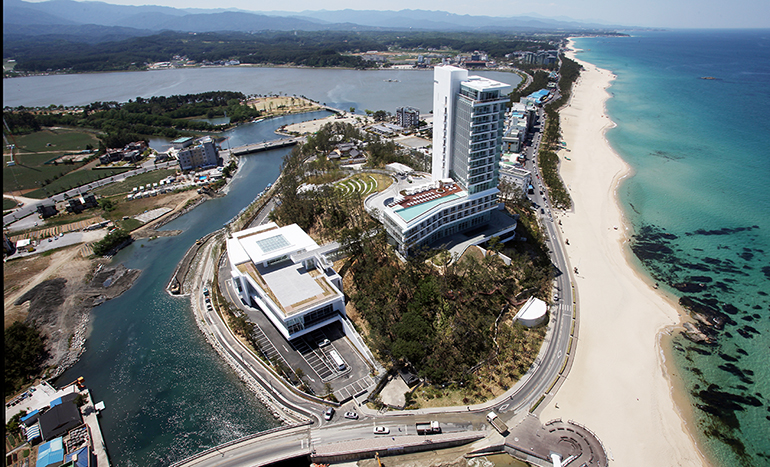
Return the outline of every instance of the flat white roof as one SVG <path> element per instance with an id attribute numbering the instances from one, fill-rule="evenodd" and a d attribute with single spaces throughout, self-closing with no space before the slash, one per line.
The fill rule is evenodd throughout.
<path id="1" fill-rule="evenodd" d="M 318 249 L 318 244 L 296 224 L 278 228 L 277 224 L 271 223 L 234 233 L 232 241 L 228 241 L 228 248 L 232 248 L 231 257 L 234 264 L 240 264 L 249 260 L 256 264 L 304 251 Z"/>
<path id="2" fill-rule="evenodd" d="M 512 86 L 498 81 L 474 75 L 469 77 L 461 82 L 461 84 L 477 91 L 490 91 L 499 89 L 503 93 L 512 88 Z"/>

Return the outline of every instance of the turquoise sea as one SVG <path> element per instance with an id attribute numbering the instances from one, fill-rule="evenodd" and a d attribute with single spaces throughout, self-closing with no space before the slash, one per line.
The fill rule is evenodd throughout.
<path id="1" fill-rule="evenodd" d="M 636 235 L 630 245 L 636 262 L 664 289 L 680 297 L 680 302 L 699 312 L 712 326 L 700 326 L 714 341 L 709 344 L 692 342 L 681 335 L 673 339 L 674 364 L 682 377 L 693 411 L 699 444 L 716 466 L 770 466 L 770 273 L 770 58 L 770 30 L 685 31 L 630 32 L 630 37 L 598 37 L 577 39 L 581 59 L 616 73 L 606 110 L 617 126 L 606 134 L 613 148 L 632 166 L 635 174 L 624 182 L 619 191 L 623 207 Z"/>

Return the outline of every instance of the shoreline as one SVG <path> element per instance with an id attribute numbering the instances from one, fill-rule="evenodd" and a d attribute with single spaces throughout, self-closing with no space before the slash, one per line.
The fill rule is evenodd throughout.
<path id="1" fill-rule="evenodd" d="M 666 350 L 668 335 L 686 320 L 686 314 L 665 294 L 653 288 L 653 282 L 634 262 L 629 247 L 631 231 L 617 193 L 623 180 L 633 175 L 632 169 L 612 148 L 606 138 L 606 131 L 616 126 L 607 116 L 605 104 L 610 95 L 607 91 L 615 77 L 610 71 L 601 69 L 576 57 L 574 42 L 570 39 L 568 57 L 579 62 L 584 68 L 574 86 L 570 101 L 560 111 L 564 139 L 571 151 L 569 163 L 561 157 L 566 153 L 560 151 L 560 173 L 571 194 L 575 206 L 572 211 L 561 215 L 564 235 L 574 240 L 564 248 L 572 264 L 580 269 L 576 278 L 581 316 L 581 330 L 573 370 L 560 390 L 543 411 L 543 418 L 574 418 L 588 424 L 603 440 L 613 461 L 618 465 L 711 465 L 698 447 L 693 421 L 681 407 L 686 396 L 677 382 L 672 360 Z"/>

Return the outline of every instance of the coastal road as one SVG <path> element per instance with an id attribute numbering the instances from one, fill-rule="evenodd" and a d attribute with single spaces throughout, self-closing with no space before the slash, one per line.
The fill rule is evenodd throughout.
<path id="1" fill-rule="evenodd" d="M 551 392 L 560 378 L 566 377 L 566 359 L 572 333 L 578 327 L 573 325 L 573 296 L 569 265 L 563 250 L 560 235 L 544 189 L 542 198 L 538 190 L 535 199 L 543 209 L 542 221 L 547 233 L 547 242 L 555 270 L 554 285 L 554 299 L 550 309 L 550 331 L 533 366 L 515 386 L 501 396 L 484 404 L 426 409 L 381 414 L 365 407 L 356 408 L 362 419 L 356 422 L 334 420 L 322 423 L 318 417 L 322 409 L 321 405 L 303 398 L 287 388 L 268 371 L 234 338 L 217 314 L 206 313 L 205 322 L 214 329 L 213 334 L 221 343 L 226 352 L 257 380 L 263 388 L 273 393 L 280 402 L 316 420 L 314 427 L 304 427 L 304 438 L 294 431 L 269 435 L 272 442 L 266 443 L 258 435 L 216 450 L 220 458 L 204 456 L 178 465 L 248 465 L 261 464 L 287 456 L 309 454 L 309 446 L 346 440 L 373 438 L 371 427 L 375 424 L 391 427 L 391 438 L 408 434 L 409 426 L 416 421 L 439 420 L 448 430 L 465 431 L 490 429 L 485 420 L 485 414 L 491 410 L 498 412 L 504 421 L 509 422 L 528 413 L 539 400 Z M 539 132 L 528 149 L 528 164 L 540 186 L 535 159 L 540 139 Z M 367 429 L 355 428 L 366 421 Z M 405 430 L 401 432 L 394 432 L 393 428 Z M 540 122 L 544 121 L 540 110 Z"/>
<path id="2" fill-rule="evenodd" d="M 173 166 L 178 167 L 178 161 L 168 161 L 156 165 L 151 162 L 147 162 L 139 168 L 89 183 L 35 202 L 28 203 L 11 213 L 4 216 L 3 221 L 4 227 L 8 226 L 13 223 L 32 214 L 36 213 L 37 206 L 45 204 L 52 204 L 81 194 L 90 190 L 114 183 L 120 182 L 131 176 L 155 170 L 169 168 Z"/>

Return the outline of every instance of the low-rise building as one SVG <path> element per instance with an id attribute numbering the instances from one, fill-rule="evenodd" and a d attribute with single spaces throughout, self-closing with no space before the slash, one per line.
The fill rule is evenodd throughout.
<path id="1" fill-rule="evenodd" d="M 98 206 L 98 203 L 94 194 L 85 193 L 77 197 L 72 198 L 68 200 L 68 205 L 66 209 L 69 212 L 75 213 L 79 213 L 87 209 L 92 208 Z"/>
<path id="2" fill-rule="evenodd" d="M 501 182 L 504 180 L 517 186 L 526 194 L 531 184 L 531 172 L 525 169 L 515 162 L 505 161 L 504 160 L 499 163 L 500 167 L 499 173 Z"/>
<path id="3" fill-rule="evenodd" d="M 287 339 L 295 338 L 336 321 L 345 321 L 346 316 L 341 277 L 334 270 L 331 263 L 326 257 L 329 247 L 336 251 L 337 246 L 321 247 L 296 224 L 280 227 L 273 222 L 235 233 L 225 242 L 234 285 L 241 300 L 246 304 L 260 309 Z"/>
<path id="4" fill-rule="evenodd" d="M 171 142 L 173 148 L 179 150 L 183 149 L 193 144 L 195 138 L 191 137 L 181 137 L 176 139 Z"/>
<path id="5" fill-rule="evenodd" d="M 55 205 L 37 205 L 37 211 L 43 219 L 45 219 L 56 215 L 58 212 Z"/>

